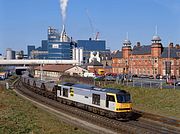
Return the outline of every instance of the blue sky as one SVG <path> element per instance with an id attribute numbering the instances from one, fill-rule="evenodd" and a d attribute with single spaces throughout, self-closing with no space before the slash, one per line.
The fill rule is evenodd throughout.
<path id="1" fill-rule="evenodd" d="M 100 32 L 99 38 L 107 41 L 107 47 L 113 50 L 121 49 L 123 40 L 126 38 L 126 33 L 129 32 L 129 38 L 134 46 L 138 40 L 143 45 L 150 45 L 152 37 L 155 33 L 155 26 L 158 25 L 158 35 L 162 38 L 162 42 L 165 47 L 171 41 L 175 44 L 180 43 L 180 0 L 69 0 L 67 10 L 66 23 L 66 30 L 69 36 L 72 36 L 74 40 L 83 39 L 88 39 L 93 33 L 92 31 L 96 32 Z M 62 26 L 62 18 L 61 16 L 59 0 L 0 0 L 0 53 L 4 53 L 7 47 L 16 50 L 22 49 L 26 51 L 27 45 L 31 44 L 35 44 L 36 46 L 40 46 L 42 40 L 47 38 L 47 30 L 48 26 L 52 26 L 61 30 Z M 88 18 L 87 10 L 93 26 L 93 31 Z"/>

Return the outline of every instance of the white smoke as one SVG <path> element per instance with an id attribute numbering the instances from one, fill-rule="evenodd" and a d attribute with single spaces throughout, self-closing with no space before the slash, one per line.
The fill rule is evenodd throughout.
<path id="1" fill-rule="evenodd" d="M 60 4 L 62 17 L 63 23 L 65 22 L 66 16 L 66 11 L 68 3 L 68 0 L 60 0 Z"/>

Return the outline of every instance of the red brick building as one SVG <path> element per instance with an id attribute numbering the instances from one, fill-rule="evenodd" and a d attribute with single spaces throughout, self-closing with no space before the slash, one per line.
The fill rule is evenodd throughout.
<path id="1" fill-rule="evenodd" d="M 174 46 L 171 42 L 168 47 L 163 47 L 161 40 L 159 36 L 153 36 L 152 43 L 151 45 L 145 45 L 147 46 L 141 45 L 139 41 L 132 49 L 131 44 L 132 43 L 128 39 L 124 41 L 122 49 L 115 52 L 112 59 L 112 69 L 113 73 L 117 73 L 119 74 L 126 73 L 130 73 L 140 75 L 151 75 L 156 76 L 157 74 L 164 75 L 175 75 L 179 77 L 180 75 L 180 47 L 178 44 Z M 167 66 L 167 62 L 171 63 L 169 65 L 171 66 Z"/>

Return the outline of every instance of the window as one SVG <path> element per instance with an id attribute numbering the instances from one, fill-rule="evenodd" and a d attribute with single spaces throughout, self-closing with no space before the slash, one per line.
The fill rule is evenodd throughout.
<path id="1" fill-rule="evenodd" d="M 54 89 L 59 91 L 59 95 L 61 96 L 61 86 L 55 86 L 56 89 Z"/>
<path id="2" fill-rule="evenodd" d="M 100 105 L 100 95 L 98 94 L 92 94 L 92 104 L 99 105 Z"/>
<path id="3" fill-rule="evenodd" d="M 109 107 L 109 101 L 114 102 L 115 102 L 115 97 L 112 95 L 106 95 L 106 107 Z"/>
<path id="4" fill-rule="evenodd" d="M 115 102 L 115 99 L 113 95 L 107 95 L 106 98 L 107 101 Z"/>
<path id="5" fill-rule="evenodd" d="M 131 99 L 129 94 L 125 95 L 117 94 L 117 102 L 120 103 L 131 102 Z"/>
<path id="6" fill-rule="evenodd" d="M 67 88 L 63 88 L 63 95 L 64 97 L 68 97 L 68 89 Z"/>

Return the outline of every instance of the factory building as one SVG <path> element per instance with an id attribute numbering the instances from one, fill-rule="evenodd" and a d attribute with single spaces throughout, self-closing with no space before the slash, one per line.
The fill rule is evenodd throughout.
<path id="1" fill-rule="evenodd" d="M 64 24 L 63 27 L 61 34 L 58 34 L 58 31 L 55 29 L 51 29 L 53 28 L 49 27 L 48 32 L 48 59 L 52 59 L 65 60 L 71 60 L 73 58 L 72 51 L 73 47 L 75 44 L 68 36 L 65 30 Z"/>
<path id="2" fill-rule="evenodd" d="M 51 27 L 48 27 L 48 29 L 47 40 L 42 40 L 41 45 L 41 47 L 35 48 L 35 46 L 28 46 L 28 57 L 31 59 L 44 59 L 61 60 L 72 60 L 73 58 L 73 49 L 75 45 L 75 41 L 74 43 L 71 38 L 70 39 L 65 30 L 65 28 L 63 24 L 63 28 L 61 33 L 58 32 L 58 30 Z"/>
<path id="3" fill-rule="evenodd" d="M 11 48 L 7 48 L 6 51 L 6 59 L 9 60 L 17 58 L 14 56 L 16 55 L 15 50 L 14 52 Z"/>

